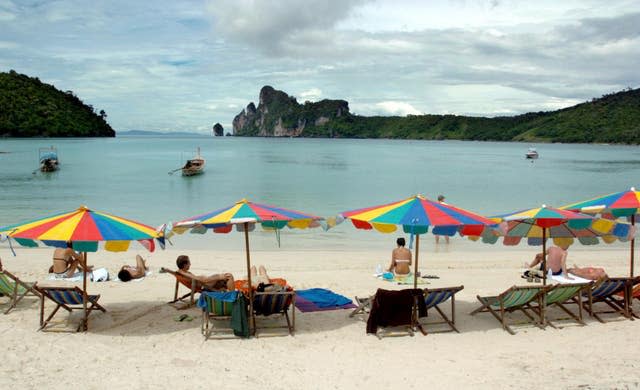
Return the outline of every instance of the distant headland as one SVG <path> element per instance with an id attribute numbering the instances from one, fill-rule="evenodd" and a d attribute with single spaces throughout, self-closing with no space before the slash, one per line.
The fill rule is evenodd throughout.
<path id="1" fill-rule="evenodd" d="M 115 132 L 106 121 L 107 115 L 105 111 L 101 109 L 97 114 L 91 105 L 86 105 L 71 91 L 62 92 L 53 86 L 42 82 L 38 78 L 34 78 L 12 71 L 0 73 L 0 137 L 115 137 Z"/>
<path id="2" fill-rule="evenodd" d="M 454 115 L 410 115 L 405 117 L 391 116 L 379 116 L 365 117 L 349 113 L 348 101 L 342 100 L 325 100 L 300 104 L 291 96 L 270 86 L 265 86 L 260 90 L 258 107 L 252 102 L 233 119 L 233 136 L 352 138 L 378 138 L 444 140 L 448 139 L 465 140 L 539 142 L 640 144 L 640 89 L 628 89 L 567 108 L 555 111 L 526 113 L 521 115 L 496 117 L 478 117 Z"/>

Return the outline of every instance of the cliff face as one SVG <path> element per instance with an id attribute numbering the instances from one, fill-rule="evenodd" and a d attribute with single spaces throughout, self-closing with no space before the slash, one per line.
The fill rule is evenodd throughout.
<path id="1" fill-rule="evenodd" d="M 324 100 L 315 103 L 307 102 L 303 105 L 299 104 L 295 98 L 288 95 L 269 86 L 264 86 L 260 91 L 258 108 L 252 102 L 239 114 L 233 119 L 233 130 L 235 136 L 263 136 L 286 137 L 312 136 L 312 132 L 315 128 L 326 124 L 337 118 L 350 116 L 348 104 L 345 100 Z"/>
<path id="2" fill-rule="evenodd" d="M 37 78 L 32 78 L 18 73 L 12 70 L 8 73 L 0 73 L 0 137 L 115 137 L 115 132 L 106 121 L 107 114 L 103 111 L 96 113 L 92 106 L 85 104 L 70 91 L 63 92 L 48 84 L 43 83 Z"/>

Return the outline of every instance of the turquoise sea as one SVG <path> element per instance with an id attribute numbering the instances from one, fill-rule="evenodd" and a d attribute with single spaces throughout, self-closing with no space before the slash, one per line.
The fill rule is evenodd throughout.
<path id="1" fill-rule="evenodd" d="M 640 185 L 640 148 L 636 146 L 501 143 L 493 142 L 260 138 L 199 138 L 124 137 L 111 139 L 0 139 L 0 227 L 36 217 L 74 209 L 81 205 L 137 220 L 153 226 L 182 219 L 229 205 L 243 198 L 323 216 L 335 215 L 342 211 L 399 200 L 418 193 L 434 199 L 443 193 L 448 203 L 486 215 L 493 215 L 546 204 L 556 206 Z M 376 232 L 357 232 L 348 222 L 331 231 L 283 232 L 282 245 L 289 248 L 341 248 L 347 246 L 392 245 L 394 236 L 384 236 Z M 189 178 L 167 172 L 181 166 L 182 160 L 193 155 L 198 146 L 208 163 L 204 175 Z M 194 234 L 175 238 L 195 246 L 234 248 L 242 235 L 207 235 L 208 241 Z M 37 167 L 38 147 L 57 146 L 61 165 L 59 172 L 31 174 Z M 272 249 L 276 243 L 274 233 L 262 232 L 255 235 L 257 248 Z M 537 148 L 541 158 L 534 162 L 524 159 L 525 153 L 530 145 Z"/>

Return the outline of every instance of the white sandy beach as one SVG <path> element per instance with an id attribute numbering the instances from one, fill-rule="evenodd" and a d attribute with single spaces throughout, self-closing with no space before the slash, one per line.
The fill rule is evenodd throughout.
<path id="1" fill-rule="evenodd" d="M 459 250 L 453 242 L 451 248 L 436 253 L 426 247 L 421 253 L 421 272 L 440 276 L 423 287 L 466 286 L 457 296 L 457 324 L 460 332 L 385 338 L 381 340 L 365 333 L 364 318 L 348 318 L 349 310 L 306 313 L 296 312 L 296 336 L 263 337 L 244 339 L 205 340 L 200 332 L 200 311 L 194 307 L 185 311 L 196 318 L 190 322 L 177 322 L 172 318 L 182 313 L 165 303 L 173 294 L 174 278 L 158 272 L 161 266 L 175 268 L 175 257 L 183 252 L 190 255 L 195 273 L 231 272 L 240 280 L 246 273 L 244 251 L 188 250 L 169 249 L 152 254 L 149 264 L 153 273 L 140 282 L 122 282 L 89 283 L 89 293 L 102 295 L 100 301 L 108 312 L 91 314 L 88 333 L 46 333 L 38 331 L 38 300 L 29 297 L 7 315 L 0 315 L 4 355 L 0 370 L 0 385 L 13 387 L 65 389 L 72 387 L 95 389 L 110 388 L 255 388 L 273 389 L 434 388 L 640 388 L 640 364 L 638 360 L 640 322 L 609 315 L 606 325 L 587 317 L 585 327 L 569 323 L 562 329 L 541 330 L 531 325 L 516 326 L 517 335 L 509 335 L 490 314 L 467 315 L 478 305 L 475 296 L 496 294 L 515 284 L 527 284 L 518 275 L 524 261 L 532 258 L 537 248 L 472 245 Z M 372 277 L 376 263 L 387 263 L 387 251 L 255 250 L 252 254 L 252 264 L 265 264 L 271 276 L 286 278 L 295 289 L 324 287 L 351 298 L 371 294 L 378 288 L 403 289 Z M 19 247 L 17 257 L 12 257 L 8 250 L 2 252 L 4 266 L 25 280 L 47 285 L 61 285 L 65 282 L 49 281 L 45 272 L 50 263 L 51 248 L 28 249 Z M 628 275 L 628 247 L 623 245 L 590 247 L 574 245 L 570 251 L 570 263 L 605 266 L 611 277 Z M 90 264 L 108 268 L 113 276 L 122 264 L 131 263 L 138 250 L 124 253 L 98 252 L 90 255 Z M 56 318 L 67 319 L 69 314 L 61 311 Z"/>

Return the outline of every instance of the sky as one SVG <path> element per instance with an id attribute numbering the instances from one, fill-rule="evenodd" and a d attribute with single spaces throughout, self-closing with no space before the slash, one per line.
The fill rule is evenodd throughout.
<path id="1" fill-rule="evenodd" d="M 71 90 L 87 104 L 106 111 L 108 121 L 116 131 L 136 130 L 208 132 L 219 121 L 228 133 L 233 119 L 250 102 L 257 103 L 260 89 L 266 84 L 296 97 L 300 103 L 329 99 L 347 99 L 352 114 L 365 115 L 447 114 L 497 116 L 558 109 L 630 87 L 640 87 L 640 1 L 634 0 L 543 0 L 533 1 L 481 0 L 204 0 L 172 1 L 0 0 L 0 72 L 12 70 L 35 77 L 64 91 Z"/>

